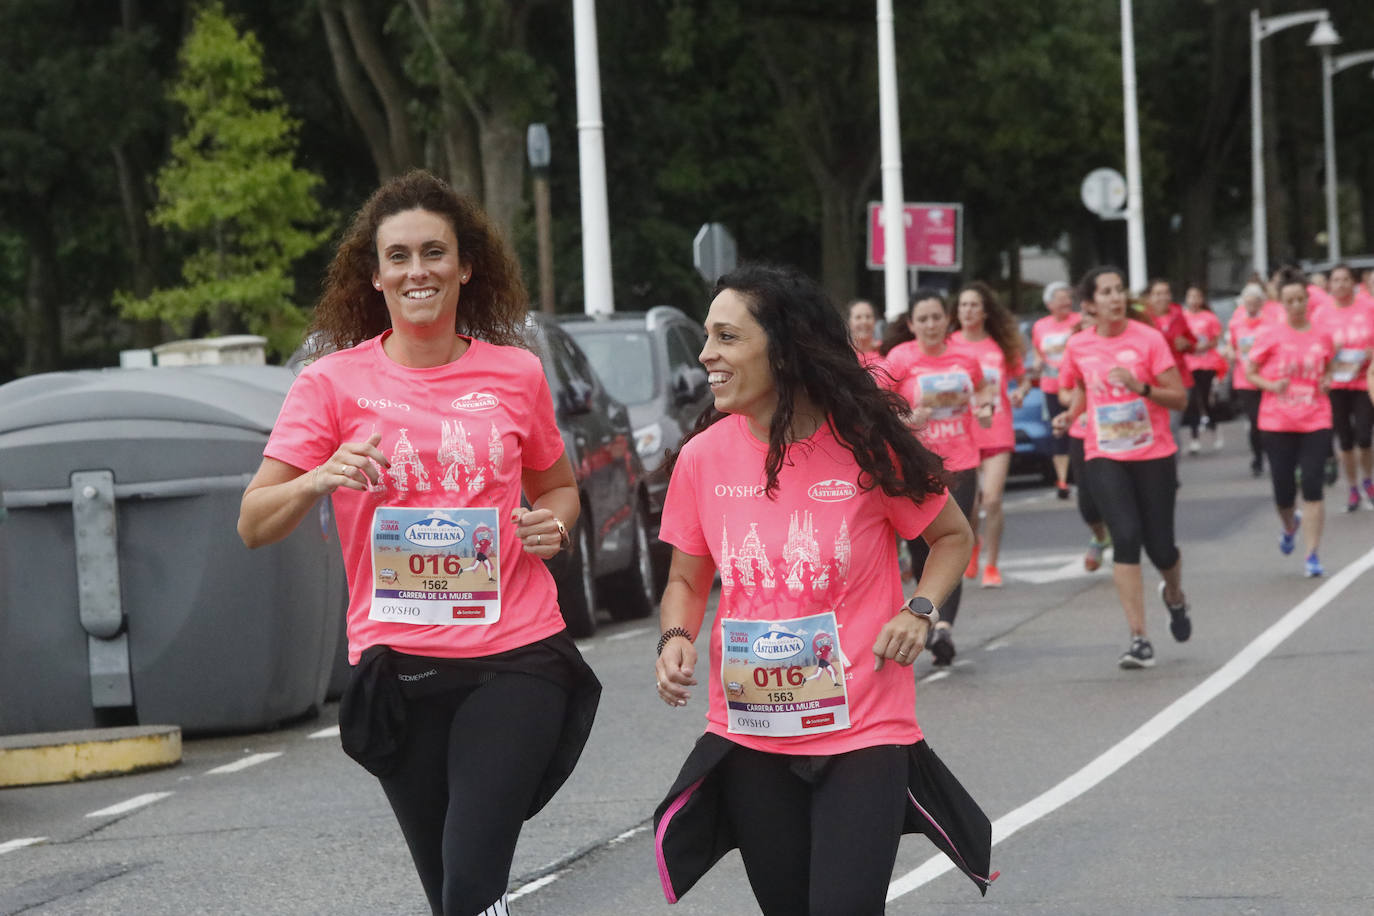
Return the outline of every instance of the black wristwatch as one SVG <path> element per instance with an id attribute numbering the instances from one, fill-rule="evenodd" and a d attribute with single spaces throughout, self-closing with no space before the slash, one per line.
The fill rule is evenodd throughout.
<path id="1" fill-rule="evenodd" d="M 938 611 L 929 599 L 921 596 L 915 596 L 902 606 L 902 610 L 915 616 L 926 620 L 933 626 L 940 618 Z"/>
<path id="2" fill-rule="evenodd" d="M 1141 392 L 1141 396 L 1148 399 L 1152 390 L 1151 384 L 1147 382 L 1143 384 Z"/>

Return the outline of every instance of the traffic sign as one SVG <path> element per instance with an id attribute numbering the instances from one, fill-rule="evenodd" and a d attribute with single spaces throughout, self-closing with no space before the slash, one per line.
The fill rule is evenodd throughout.
<path id="1" fill-rule="evenodd" d="M 1116 170 L 1109 168 L 1099 168 L 1089 173 L 1083 181 L 1080 191 L 1082 201 L 1087 209 L 1102 218 L 1120 218 L 1127 199 L 1127 185 L 1124 177 Z"/>
<path id="2" fill-rule="evenodd" d="M 904 208 L 905 238 L 908 269 L 960 271 L 962 258 L 962 203 L 905 203 Z M 870 201 L 868 216 L 868 267 L 874 271 L 884 267 L 885 236 L 882 215 L 882 203 Z"/>
<path id="3" fill-rule="evenodd" d="M 708 223 L 701 226 L 693 241 L 693 264 L 708 285 L 712 285 L 723 275 L 734 269 L 737 263 L 737 252 L 735 240 L 727 228 L 722 223 Z"/>

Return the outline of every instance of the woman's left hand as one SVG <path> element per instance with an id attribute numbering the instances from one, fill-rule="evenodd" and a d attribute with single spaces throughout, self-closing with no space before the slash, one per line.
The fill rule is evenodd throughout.
<path id="1" fill-rule="evenodd" d="M 557 554 L 561 548 L 561 539 L 558 523 L 553 512 L 548 509 L 528 509 L 524 507 L 518 507 L 512 511 L 511 520 L 516 526 L 516 534 L 523 546 L 525 552 L 544 559 L 550 558 Z"/>
<path id="2" fill-rule="evenodd" d="M 889 659 L 900 665 L 908 667 L 912 665 L 924 647 L 930 624 L 927 619 L 899 610 L 881 629 L 872 647 L 875 658 L 874 671 L 881 670 L 885 661 Z"/>

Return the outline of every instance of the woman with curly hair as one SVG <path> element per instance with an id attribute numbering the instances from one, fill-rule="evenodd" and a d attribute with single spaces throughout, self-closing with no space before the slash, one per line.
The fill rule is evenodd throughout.
<path id="1" fill-rule="evenodd" d="M 965 519 L 947 495 L 940 460 L 909 430 L 903 399 L 882 389 L 855 357 L 840 313 L 813 281 L 786 267 L 744 266 L 719 279 L 705 324 L 709 336 L 699 358 L 708 371 L 714 402 L 674 456 L 660 536 L 674 548 L 669 582 L 663 596 L 656 678 L 659 697 L 672 709 L 685 706 L 698 683 L 696 646 L 717 571 L 722 589 L 709 640 L 706 730 L 656 814 L 656 850 L 665 897 L 673 903 L 725 852 L 737 846 L 763 913 L 882 913 L 901 833 L 924 831 L 983 889 L 991 845 L 988 820 L 928 748 L 917 723 L 911 666 L 968 559 L 972 536 Z M 912 599 L 904 604 L 894 535 L 928 540 L 931 554 Z M 820 665 L 820 644 L 833 678 L 807 678 L 804 669 Z"/>
<path id="2" fill-rule="evenodd" d="M 514 258 L 479 208 L 426 171 L 414 171 L 383 184 L 357 212 L 332 261 L 312 329 L 318 359 L 304 369 L 287 396 L 257 472 L 243 496 L 238 531 L 250 549 L 284 539 L 326 495 L 335 511 L 350 587 L 347 628 L 353 673 L 339 710 L 343 749 L 379 778 L 402 830 L 433 913 L 470 913 L 503 906 L 520 823 L 542 807 L 570 773 L 588 733 L 600 688 L 563 626 L 554 583 L 543 562 L 565 547 L 579 511 L 578 494 L 540 361 L 520 343 L 527 298 Z"/>
<path id="3" fill-rule="evenodd" d="M 986 384 L 994 391 L 992 424 L 986 428 L 975 425 L 972 436 L 979 449 L 979 495 L 970 518 L 976 538 L 974 552 L 965 577 L 977 577 L 980 554 L 985 562 L 981 584 L 985 588 L 1000 588 L 1004 584 L 997 566 L 1004 523 L 1003 498 L 1015 441 L 1011 410 L 1020 407 L 1031 385 L 1023 367 L 1021 336 L 1012 313 L 1004 307 L 987 284 L 976 281 L 959 290 L 950 343 L 973 353 L 980 364 Z M 980 517 L 984 513 L 987 519 L 979 541 Z M 1008 393 L 1008 384 L 1014 381 L 1017 387 Z"/>

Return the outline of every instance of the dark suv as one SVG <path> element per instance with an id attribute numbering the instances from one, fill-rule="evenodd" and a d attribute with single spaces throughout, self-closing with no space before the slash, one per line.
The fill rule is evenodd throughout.
<path id="1" fill-rule="evenodd" d="M 702 326 L 672 306 L 657 306 L 645 312 L 617 312 L 599 317 L 560 315 L 559 322 L 575 337 L 611 394 L 628 406 L 634 430 L 635 447 L 649 475 L 650 510 L 656 532 L 668 483 L 666 476 L 658 472 L 667 449 L 676 447 L 712 399 L 705 370 L 697 359 L 706 341 Z"/>
<path id="2" fill-rule="evenodd" d="M 533 311 L 526 322 L 526 339 L 543 364 L 558 423 L 579 490 L 582 511 L 572 535 L 573 546 L 547 562 L 558 586 L 559 602 L 570 633 L 577 637 L 590 636 L 596 629 L 595 607 L 603 603 L 614 619 L 623 620 L 647 616 L 656 608 L 657 596 L 651 548 L 650 499 L 642 463 L 633 446 L 633 430 L 627 407 L 611 396 L 575 341 L 555 322 Z"/>

